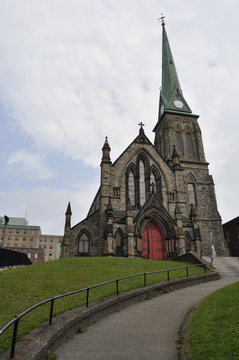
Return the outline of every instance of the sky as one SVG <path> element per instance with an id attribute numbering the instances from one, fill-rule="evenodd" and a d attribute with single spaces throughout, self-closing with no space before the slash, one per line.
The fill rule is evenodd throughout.
<path id="1" fill-rule="evenodd" d="M 43 234 L 63 234 L 66 207 L 70 200 L 72 208 L 72 226 L 85 218 L 99 186 L 101 151 L 106 135 L 111 147 L 111 160 L 115 160 L 138 134 L 138 123 L 143 122 L 146 134 L 153 143 L 153 129 L 157 121 L 159 93 L 161 82 L 161 52 L 162 30 L 158 19 L 162 12 L 165 16 L 166 29 L 184 96 L 193 112 L 200 115 L 199 122 L 202 132 L 206 156 L 210 171 L 214 179 L 219 211 L 224 222 L 238 216 L 239 172 L 238 158 L 239 148 L 238 133 L 239 129 L 239 25 L 238 21 L 239 5 L 238 0 L 120 0 L 0 0 L 0 216 L 27 217 L 29 225 L 40 225 Z"/>

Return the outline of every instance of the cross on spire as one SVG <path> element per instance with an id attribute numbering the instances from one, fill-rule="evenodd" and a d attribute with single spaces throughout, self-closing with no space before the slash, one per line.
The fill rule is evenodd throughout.
<path id="1" fill-rule="evenodd" d="M 165 16 L 162 14 L 164 13 L 161 13 L 161 17 L 157 19 L 157 20 L 161 22 L 162 26 L 166 25 L 165 24 L 165 20 L 164 22 Z"/>
<path id="2" fill-rule="evenodd" d="M 139 123 L 138 124 L 140 127 L 140 129 L 144 128 L 142 127 L 146 125 L 142 123 L 142 121 Z"/>

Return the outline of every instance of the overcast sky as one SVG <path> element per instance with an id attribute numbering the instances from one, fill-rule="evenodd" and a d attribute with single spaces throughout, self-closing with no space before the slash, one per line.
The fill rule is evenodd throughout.
<path id="1" fill-rule="evenodd" d="M 0 0 L 0 216 L 27 217 L 30 225 L 40 225 L 43 233 L 62 234 L 64 227 L 64 215 L 69 199 L 72 206 L 72 225 L 85 217 L 99 185 L 101 150 L 106 135 L 112 150 L 112 160 L 116 159 L 137 135 L 139 122 L 144 122 L 146 135 L 153 141 L 153 129 L 157 121 L 159 92 L 161 81 L 161 26 L 157 19 L 163 12 L 166 17 L 166 28 L 184 95 L 193 112 L 200 115 L 199 122 L 202 132 L 207 160 L 210 164 L 210 172 L 214 177 L 219 210 L 224 222 L 238 216 L 239 170 L 238 160 L 239 146 L 238 134 L 239 120 L 239 24 L 238 20 L 239 2 L 235 0 L 119 0 Z"/>

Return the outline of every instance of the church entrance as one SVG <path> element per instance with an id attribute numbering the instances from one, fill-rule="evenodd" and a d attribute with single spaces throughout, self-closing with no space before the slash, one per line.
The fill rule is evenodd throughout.
<path id="1" fill-rule="evenodd" d="M 142 257 L 147 259 L 160 260 L 164 260 L 165 258 L 164 243 L 164 239 L 163 234 L 160 228 L 156 222 L 152 221 L 148 221 L 144 227 L 143 229 L 142 236 Z"/>

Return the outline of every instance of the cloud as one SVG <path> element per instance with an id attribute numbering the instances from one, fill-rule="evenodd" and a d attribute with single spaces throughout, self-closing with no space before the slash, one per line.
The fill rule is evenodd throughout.
<path id="1" fill-rule="evenodd" d="M 69 201 L 71 202 L 72 212 L 72 226 L 79 222 L 79 219 L 86 217 L 89 207 L 94 198 L 95 194 L 98 189 L 98 184 L 77 184 L 77 187 L 73 187 L 72 190 L 66 189 L 57 190 L 49 187 L 36 187 L 30 190 L 26 187 L 17 188 L 9 192 L 0 192 L 1 204 L 2 213 L 12 217 L 25 217 L 26 213 L 29 226 L 30 225 L 41 226 L 42 233 L 47 234 L 63 235 L 65 220 L 65 212 Z"/>
<path id="2" fill-rule="evenodd" d="M 11 166 L 15 166 L 14 167 L 16 171 L 21 171 L 22 175 L 26 176 L 27 175 L 35 178 L 44 179 L 48 179 L 53 177 L 53 172 L 45 163 L 44 155 L 39 153 L 30 153 L 23 150 L 20 150 L 10 155 L 7 161 L 7 165 Z"/>
<path id="3" fill-rule="evenodd" d="M 163 1 L 125 0 L 117 1 L 103 0 L 44 0 L 38 1 L 20 0 L 3 0 L 0 4 L 0 98 L 1 121 L 6 118 L 7 127 L 26 135 L 33 142 L 33 150 L 25 151 L 16 143 L 8 160 L 8 167 L 17 167 L 16 177 L 23 174 L 40 179 L 53 179 L 56 172 L 53 162 L 49 166 L 48 155 L 56 153 L 62 155 L 62 174 L 65 170 L 67 159 L 79 160 L 95 168 L 99 165 L 104 137 L 108 136 L 111 149 L 112 160 L 116 159 L 120 154 L 137 135 L 139 121 L 145 123 L 145 133 L 153 141 L 151 132 L 157 121 L 159 88 L 161 80 L 161 26 L 156 20 L 163 10 L 166 16 L 166 28 L 184 95 L 193 111 L 201 115 L 199 121 L 203 136 L 207 160 L 212 164 L 210 168 L 215 180 L 221 212 L 224 218 L 236 216 L 236 201 L 231 194 L 238 194 L 238 186 L 235 178 L 238 174 L 238 166 L 234 158 L 239 151 L 238 132 L 238 104 L 239 83 L 236 75 L 238 70 L 238 2 L 234 0 L 211 1 L 207 3 L 207 12 L 203 2 L 182 0 Z M 36 197 L 32 210 L 38 222 L 37 211 L 40 190 L 39 183 L 31 194 Z M 16 195 L 15 188 L 7 188 L 9 196 Z M 66 198 L 74 192 L 65 187 Z M 75 195 L 84 197 L 83 191 Z M 225 28 L 225 18 L 230 20 Z M 41 222 L 49 222 L 42 217 Z M 72 173 L 68 168 L 69 179 Z M 55 207 L 59 207 L 56 198 Z"/>

